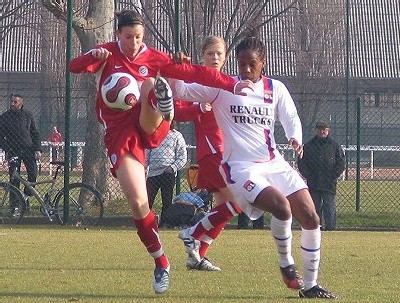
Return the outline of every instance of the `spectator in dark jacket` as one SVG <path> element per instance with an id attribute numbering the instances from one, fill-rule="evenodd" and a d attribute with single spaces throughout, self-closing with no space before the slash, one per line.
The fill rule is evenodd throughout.
<path id="1" fill-rule="evenodd" d="M 39 132 L 36 127 L 32 113 L 23 108 L 24 103 L 23 96 L 16 94 L 12 94 L 10 98 L 10 109 L 4 112 L 0 117 L 0 145 L 5 150 L 7 161 L 13 157 L 18 157 L 18 161 L 14 162 L 10 162 L 9 169 L 10 176 L 16 166 L 19 172 L 20 170 L 22 160 L 26 168 L 29 182 L 35 182 L 37 177 L 38 169 L 36 160 L 41 156 L 41 145 Z M 12 185 L 19 187 L 19 181 L 11 180 Z M 30 196 L 30 193 L 25 188 L 25 194 Z"/>
<path id="2" fill-rule="evenodd" d="M 321 220 L 323 219 L 325 225 L 324 230 L 335 230 L 337 226 L 336 223 L 336 199 L 337 181 L 345 168 L 344 152 L 340 145 L 329 136 L 330 128 L 326 122 L 318 122 L 316 125 L 316 135 L 304 145 L 304 153 L 303 158 L 298 159 L 298 167 L 301 174 L 306 178 L 308 186 L 318 214 Z"/>

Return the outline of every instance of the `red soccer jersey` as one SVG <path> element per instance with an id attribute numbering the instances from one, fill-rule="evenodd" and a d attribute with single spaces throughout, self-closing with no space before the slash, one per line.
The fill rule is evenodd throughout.
<path id="1" fill-rule="evenodd" d="M 98 120 L 106 128 L 105 142 L 110 160 L 113 166 L 111 170 L 114 176 L 120 160 L 123 155 L 128 152 L 135 156 L 140 162 L 144 164 L 145 154 L 144 149 L 157 147 L 169 131 L 169 125 L 164 121 L 154 133 L 150 135 L 144 133 L 139 124 L 140 104 L 134 106 L 130 109 L 125 111 L 116 110 L 109 107 L 103 102 L 99 88 L 108 76 L 117 72 L 123 72 L 131 74 L 138 82 L 139 86 L 146 79 L 151 77 L 155 78 L 159 72 L 163 76 L 191 82 L 197 82 L 204 85 L 216 87 L 233 92 L 236 80 L 209 67 L 185 64 L 175 64 L 170 56 L 164 53 L 143 45 L 139 53 L 133 58 L 129 58 L 122 53 L 118 42 L 111 42 L 95 46 L 105 48 L 112 53 L 106 60 L 100 61 L 92 56 L 91 51 L 70 61 L 70 71 L 74 73 L 95 73 L 98 91 L 96 101 L 96 111 Z"/>
<path id="2" fill-rule="evenodd" d="M 175 120 L 180 121 L 193 121 L 195 125 L 196 151 L 196 157 L 197 163 L 207 155 L 218 153 L 223 154 L 223 148 L 222 133 L 217 124 L 213 111 L 203 113 L 200 108 L 199 104 L 194 104 L 190 102 L 176 100 L 175 105 Z"/>
<path id="3" fill-rule="evenodd" d="M 219 188 L 226 187 L 225 182 L 219 171 L 220 162 L 222 158 L 223 148 L 222 133 L 218 126 L 213 112 L 209 111 L 205 113 L 202 112 L 199 104 L 177 100 L 175 103 L 175 120 L 180 121 L 193 121 L 195 126 L 196 150 L 196 159 L 199 166 L 197 181 L 197 187 L 206 189 L 211 192 L 216 192 Z"/>

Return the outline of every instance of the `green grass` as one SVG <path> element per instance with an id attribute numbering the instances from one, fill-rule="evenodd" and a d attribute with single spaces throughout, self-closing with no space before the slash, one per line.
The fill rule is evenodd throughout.
<path id="1" fill-rule="evenodd" d="M 359 204 L 356 203 L 356 183 L 353 181 L 342 181 L 338 183 L 337 194 L 337 209 L 338 217 L 337 222 L 340 227 L 370 227 L 393 228 L 400 227 L 400 200 L 396 198 L 400 196 L 400 190 L 399 181 L 361 181 L 360 186 L 360 191 Z"/>
<path id="2" fill-rule="evenodd" d="M 395 198 L 400 195 L 400 185 L 399 181 L 360 181 L 360 209 L 367 209 L 382 208 L 392 209 L 392 207 L 400 204 Z M 355 208 L 356 204 L 356 181 L 342 181 L 338 182 L 337 195 L 339 204 Z"/>
<path id="3" fill-rule="evenodd" d="M 226 230 L 213 245 L 208 254 L 211 259 L 222 268 L 223 272 L 209 272 L 187 271 L 184 265 L 186 255 L 181 242 L 177 237 L 177 230 L 161 230 L 161 237 L 172 266 L 170 290 L 163 296 L 155 295 L 151 287 L 153 262 L 140 242 L 134 229 L 78 229 L 62 227 L 38 226 L 22 226 L 12 227 L 0 226 L 1 252 L 2 259 L 0 273 L 1 279 L 0 302 L 170 302 L 179 303 L 216 302 L 288 302 L 299 301 L 297 294 L 284 286 L 277 266 L 277 254 L 269 231 L 251 230 Z M 341 232 L 324 232 L 320 282 L 338 295 L 336 302 L 400 302 L 398 277 L 400 265 L 399 253 L 400 232 Z M 294 231 L 294 254 L 299 268 L 299 231 Z M 323 300 L 311 300 L 316 303 Z"/>

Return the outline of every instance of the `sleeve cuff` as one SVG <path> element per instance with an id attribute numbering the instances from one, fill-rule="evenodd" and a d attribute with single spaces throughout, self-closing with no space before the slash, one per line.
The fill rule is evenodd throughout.
<path id="1" fill-rule="evenodd" d="M 206 111 L 204 111 L 202 107 L 202 103 L 200 101 L 199 106 L 199 108 L 201 113 L 206 113 Z"/>

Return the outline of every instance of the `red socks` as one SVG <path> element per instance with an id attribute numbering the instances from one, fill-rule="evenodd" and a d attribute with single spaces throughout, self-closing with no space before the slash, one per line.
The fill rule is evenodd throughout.
<path id="1" fill-rule="evenodd" d="M 235 204 L 230 202 L 225 203 L 215 207 L 199 222 L 195 226 L 191 228 L 193 231 L 191 235 L 195 238 L 201 241 L 200 251 L 200 256 L 203 258 L 205 255 L 209 246 L 213 240 L 217 238 L 225 226 L 228 221 L 242 211 Z"/>
<path id="2" fill-rule="evenodd" d="M 168 260 L 165 254 L 161 243 L 159 239 L 158 226 L 156 218 L 153 212 L 151 210 L 148 215 L 144 218 L 140 220 L 133 220 L 134 223 L 137 229 L 137 233 L 141 241 L 144 245 L 149 253 L 155 260 L 156 267 L 167 268 L 169 264 Z"/>
<path id="3" fill-rule="evenodd" d="M 157 105 L 158 101 L 156 97 L 154 92 L 154 88 L 153 88 L 149 91 L 148 96 L 148 101 L 149 103 L 153 108 L 155 110 L 159 109 Z"/>

